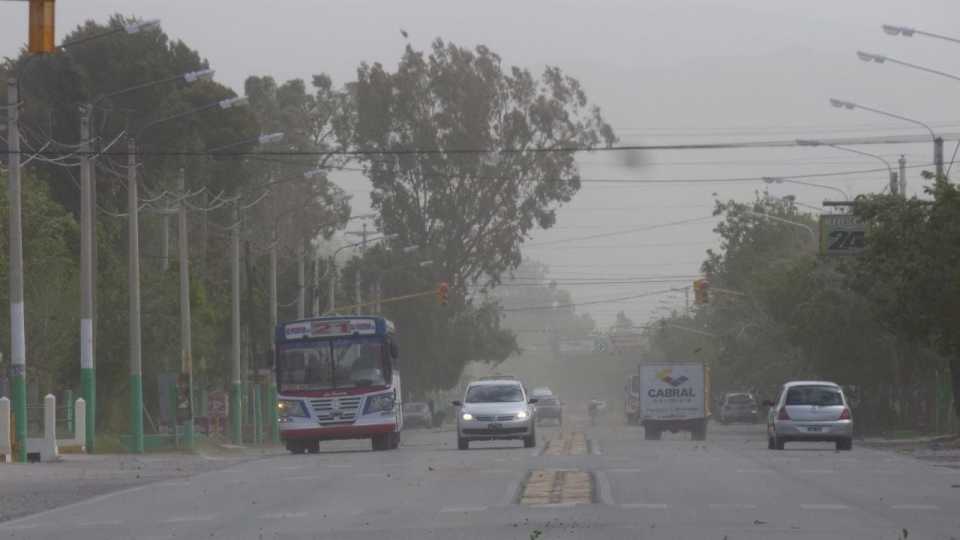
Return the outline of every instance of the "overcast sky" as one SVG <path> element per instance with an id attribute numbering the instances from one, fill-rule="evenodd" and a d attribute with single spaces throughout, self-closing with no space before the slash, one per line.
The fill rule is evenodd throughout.
<path id="1" fill-rule="evenodd" d="M 58 38 L 89 17 L 103 22 L 112 12 L 161 19 L 165 32 L 196 49 L 209 60 L 219 80 L 240 92 L 246 75 L 271 75 L 281 81 L 326 71 L 338 82 L 350 80 L 362 60 L 395 67 L 406 41 L 399 32 L 406 29 L 414 46 L 425 49 L 436 36 L 463 46 L 483 44 L 500 54 L 506 63 L 538 70 L 553 64 L 581 80 L 591 100 L 600 105 L 625 144 L 681 143 L 726 140 L 769 140 L 925 133 L 921 128 L 866 112 L 834 109 L 827 102 L 832 96 L 920 119 L 944 134 L 960 132 L 960 116 L 955 112 L 958 82 L 894 65 L 859 62 L 854 52 L 859 49 L 960 75 L 960 45 L 922 37 L 892 37 L 881 32 L 881 23 L 899 24 L 948 35 L 960 35 L 960 29 L 945 21 L 960 21 L 960 2 L 944 0 L 810 0 L 799 2 L 760 0 L 503 1 L 463 2 L 452 0 L 394 1 L 88 0 L 57 3 Z M 713 219 L 673 226 L 659 225 L 709 216 L 714 197 L 748 200 L 764 185 L 758 177 L 847 171 L 883 167 L 877 161 L 828 148 L 775 150 L 667 151 L 646 154 L 640 167 L 606 154 L 580 158 L 584 179 L 654 179 L 671 180 L 744 178 L 726 183 L 621 184 L 587 183 L 572 203 L 560 210 L 557 228 L 535 234 L 524 254 L 549 264 L 556 279 L 655 276 L 681 281 L 627 286 L 569 285 L 577 300 L 589 301 L 689 285 L 707 248 L 714 244 Z M 659 310 L 683 306 L 683 293 L 584 307 L 606 326 L 620 308 L 642 323 Z M 14 56 L 26 38 L 27 5 L 20 2 L 0 2 L 0 56 Z M 885 171 L 816 179 L 853 195 L 883 189 Z M 930 143 L 859 147 L 894 161 L 903 153 L 912 167 L 931 162 Z M 772 195 L 795 194 L 800 201 L 816 206 L 839 192 L 783 183 L 769 188 Z M 356 198 L 355 214 L 367 212 L 366 180 L 353 176 L 338 179 Z M 554 242 L 648 226 L 659 227 L 603 238 Z M 918 168 L 911 168 L 907 180 L 912 193 L 922 189 Z M 946 143 L 948 161 L 955 145 Z"/>

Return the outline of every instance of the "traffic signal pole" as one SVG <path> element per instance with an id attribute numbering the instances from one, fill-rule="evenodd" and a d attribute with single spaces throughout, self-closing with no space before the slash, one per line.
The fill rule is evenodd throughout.
<path id="1" fill-rule="evenodd" d="M 26 462 L 27 456 L 26 351 L 23 292 L 23 268 L 21 202 L 19 114 L 18 84 L 16 78 L 9 78 L 7 92 L 8 102 L 8 164 L 9 246 L 9 290 L 11 334 L 11 369 L 12 383 L 11 392 L 14 422 L 15 422 L 14 443 L 16 447 L 14 458 L 20 462 Z"/>

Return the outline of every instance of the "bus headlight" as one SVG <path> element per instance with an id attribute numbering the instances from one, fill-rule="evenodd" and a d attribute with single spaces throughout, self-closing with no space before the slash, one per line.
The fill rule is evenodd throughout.
<path id="1" fill-rule="evenodd" d="M 395 405 L 395 398 L 393 393 L 384 393 L 382 394 L 378 394 L 368 397 L 365 408 L 365 414 L 380 412 L 388 412 L 393 410 Z"/>
<path id="2" fill-rule="evenodd" d="M 278 413 L 281 418 L 286 418 L 295 417 L 304 418 L 309 417 L 302 401 L 296 400 L 278 400 L 277 405 Z"/>

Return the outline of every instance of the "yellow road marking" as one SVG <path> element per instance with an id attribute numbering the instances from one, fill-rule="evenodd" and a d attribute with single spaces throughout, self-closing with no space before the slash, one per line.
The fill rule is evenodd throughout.
<path id="1" fill-rule="evenodd" d="M 530 473 L 524 486 L 520 500 L 521 504 L 533 505 L 552 504 L 577 504 L 582 503 L 587 504 L 592 502 L 593 488 L 593 481 L 591 475 L 585 471 L 575 470 L 535 470 Z"/>

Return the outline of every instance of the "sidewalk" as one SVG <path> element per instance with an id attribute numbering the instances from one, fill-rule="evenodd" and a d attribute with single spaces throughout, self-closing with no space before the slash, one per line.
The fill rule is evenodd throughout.
<path id="1" fill-rule="evenodd" d="M 930 461 L 948 467 L 960 469 L 960 435 L 939 435 L 935 436 L 908 438 L 892 438 L 872 437 L 862 440 L 860 444 L 867 447 L 883 450 L 893 451 L 899 454 L 911 456 L 921 460 Z"/>
<path id="2" fill-rule="evenodd" d="M 194 453 L 179 452 L 135 454 L 64 454 L 58 463 L 0 464 L 0 522 L 75 502 L 102 494 L 142 484 L 189 477 L 199 473 L 228 467 L 238 463 L 286 453 L 281 447 L 233 447 L 229 445 L 205 444 Z"/>

